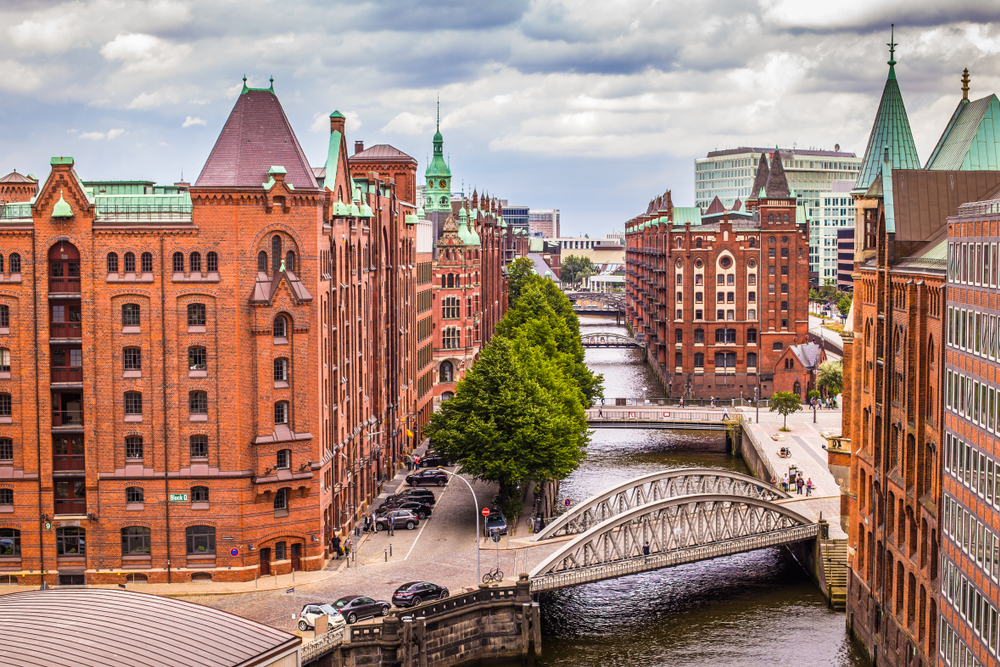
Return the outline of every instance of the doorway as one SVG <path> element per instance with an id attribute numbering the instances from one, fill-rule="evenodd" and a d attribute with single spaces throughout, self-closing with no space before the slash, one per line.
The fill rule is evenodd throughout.
<path id="1" fill-rule="evenodd" d="M 270 568 L 271 548 L 261 548 L 259 551 L 259 566 L 260 576 L 270 575 Z"/>
<path id="2" fill-rule="evenodd" d="M 291 567 L 292 571 L 301 571 L 301 543 L 293 543 L 291 546 Z"/>

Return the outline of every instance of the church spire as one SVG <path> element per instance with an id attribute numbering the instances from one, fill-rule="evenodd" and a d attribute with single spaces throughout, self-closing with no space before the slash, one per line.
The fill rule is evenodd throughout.
<path id="1" fill-rule="evenodd" d="M 887 62 L 890 68 L 889 74 L 889 78 L 895 79 L 894 65 L 897 63 L 894 57 L 895 46 L 898 44 L 894 42 L 894 24 L 891 24 L 891 32 L 890 43 L 886 44 L 889 46 L 890 58 Z"/>

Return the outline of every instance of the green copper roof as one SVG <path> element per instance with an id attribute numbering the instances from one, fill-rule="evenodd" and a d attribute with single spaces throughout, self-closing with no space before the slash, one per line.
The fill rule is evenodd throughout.
<path id="1" fill-rule="evenodd" d="M 60 190 L 60 195 L 59 199 L 54 205 L 51 217 L 54 218 L 70 218 L 74 215 L 72 210 L 68 203 L 64 199 L 62 190 Z"/>
<path id="2" fill-rule="evenodd" d="M 330 114 L 330 118 L 338 118 L 343 119 L 346 117 L 338 110 L 336 110 Z"/>
<path id="3" fill-rule="evenodd" d="M 436 131 L 433 138 L 433 157 L 425 172 L 425 176 L 430 177 L 451 177 L 451 173 L 443 155 L 443 137 L 440 131 L 440 105 L 438 102 L 438 115 Z"/>
<path id="4" fill-rule="evenodd" d="M 869 187 L 881 169 L 887 146 L 892 169 L 920 169 L 921 166 L 894 70 L 895 60 L 891 57 L 889 63 L 890 69 L 862 163 L 855 190 L 863 190 Z M 894 45 L 891 41 L 890 55 L 894 53 Z"/>
<path id="5" fill-rule="evenodd" d="M 682 226 L 689 221 L 693 226 L 701 224 L 701 210 L 698 206 L 692 207 L 681 207 L 673 206 L 673 224 L 676 226 Z"/>
<path id="6" fill-rule="evenodd" d="M 989 96 L 971 102 L 966 99 L 961 100 L 926 165 L 925 169 L 936 170 L 962 170 L 966 171 L 997 170 L 1000 162 L 998 158 L 1000 138 L 1000 101 L 994 93 Z"/>
<path id="7" fill-rule="evenodd" d="M 74 161 L 72 157 L 52 157 L 50 161 L 50 165 L 73 165 Z"/>
<path id="8" fill-rule="evenodd" d="M 274 93 L 273 86 L 273 77 L 270 78 L 270 86 L 267 88 L 252 88 L 247 86 L 247 79 L 245 75 L 243 78 L 243 87 L 241 91 L 241 95 L 247 93 L 251 91 L 265 91 L 269 92 Z"/>

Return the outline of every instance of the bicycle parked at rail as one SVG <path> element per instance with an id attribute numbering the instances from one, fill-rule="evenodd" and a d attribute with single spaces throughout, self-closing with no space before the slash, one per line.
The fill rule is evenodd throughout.
<path id="1" fill-rule="evenodd" d="M 494 582 L 500 582 L 503 580 L 504 574 L 498 566 L 497 568 L 484 574 L 482 580 L 484 584 L 488 584 Z"/>

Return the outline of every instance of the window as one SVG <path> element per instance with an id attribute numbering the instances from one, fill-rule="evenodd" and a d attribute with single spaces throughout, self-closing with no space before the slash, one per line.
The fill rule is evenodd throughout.
<path id="1" fill-rule="evenodd" d="M 755 248 L 756 246 L 756 240 L 754 237 L 750 237 L 752 238 L 749 238 L 749 248 Z"/>
<path id="2" fill-rule="evenodd" d="M 273 328 L 273 337 L 276 339 L 287 339 L 287 319 L 283 316 L 280 315 L 275 318 Z"/>
<path id="3" fill-rule="evenodd" d="M 771 276 L 775 276 L 776 274 L 775 267 L 773 266 L 769 266 L 768 269 L 768 275 Z"/>
<path id="4" fill-rule="evenodd" d="M 275 274 L 280 270 L 280 266 L 282 253 L 282 245 L 280 236 L 274 235 L 272 238 L 271 246 L 272 264 L 272 270 Z"/>
<path id="5" fill-rule="evenodd" d="M 457 349 L 460 347 L 459 334 L 459 330 L 455 327 L 446 327 L 443 332 L 443 349 Z"/>
<path id="6" fill-rule="evenodd" d="M 757 353 L 753 352 L 747 354 L 747 366 L 754 369 L 757 365 Z"/>
<path id="7" fill-rule="evenodd" d="M 295 253 L 290 250 L 286 252 L 285 261 L 285 267 L 287 271 L 295 272 Z"/>
<path id="8" fill-rule="evenodd" d="M 721 303 L 725 302 L 725 292 L 721 291 L 717 292 L 717 303 Z"/>
<path id="9" fill-rule="evenodd" d="M 188 362 L 190 371 L 203 371 L 207 369 L 207 355 L 206 348 L 199 346 L 193 346 L 188 348 Z"/>
<path id="10" fill-rule="evenodd" d="M 748 291 L 747 295 L 748 301 L 749 302 L 755 302 L 756 300 L 756 292 L 754 291 Z"/>
<path id="11" fill-rule="evenodd" d="M 57 542 L 57 555 L 70 556 L 83 556 L 86 552 L 86 532 L 84 528 L 74 527 L 57 528 L 56 534 Z"/>
<path id="12" fill-rule="evenodd" d="M 186 530 L 187 553 L 192 555 L 209 554 L 214 554 L 216 549 L 216 543 L 215 528 L 210 526 L 190 526 Z"/>
<path id="13" fill-rule="evenodd" d="M 776 252 L 774 248 L 769 248 L 768 251 L 768 257 L 772 259 L 776 257 Z"/>
<path id="14" fill-rule="evenodd" d="M 746 335 L 747 343 L 757 343 L 757 331 L 755 328 L 747 329 Z"/>
<path id="15" fill-rule="evenodd" d="M 776 237 L 772 236 L 771 235 L 768 239 L 768 243 L 773 246 L 776 242 Z"/>
<path id="16" fill-rule="evenodd" d="M 694 365 L 696 368 L 700 368 L 704 366 L 704 353 L 699 352 L 694 354 Z"/>
<path id="17" fill-rule="evenodd" d="M 192 435 L 189 440 L 190 444 L 190 455 L 192 459 L 199 458 L 208 458 L 208 439 L 206 435 Z"/>
<path id="18" fill-rule="evenodd" d="M 191 415 L 208 415 L 207 393 L 203 391 L 191 391 L 189 394 L 189 409 Z"/>
<path id="19" fill-rule="evenodd" d="M 446 360 L 440 364 L 439 371 L 439 382 L 445 383 L 449 383 L 453 381 L 453 366 L 451 362 Z"/>
<path id="20" fill-rule="evenodd" d="M 782 283 L 781 286 L 781 293 L 784 294 L 788 294 L 788 283 Z"/>
<path id="21" fill-rule="evenodd" d="M 9 328 L 9 307 L 6 305 L 0 305 L 0 327 L 5 328 Z"/>
<path id="22" fill-rule="evenodd" d="M 276 469 L 289 469 L 291 466 L 291 450 L 288 449 L 278 450 L 276 457 Z"/>
<path id="23" fill-rule="evenodd" d="M 141 487 L 126 487 L 126 503 L 144 503 L 144 489 Z"/>
<path id="24" fill-rule="evenodd" d="M 289 416 L 288 402 L 284 401 L 279 401 L 274 404 L 274 420 L 275 424 L 288 424 Z"/>
<path id="25" fill-rule="evenodd" d="M 117 254 L 113 252 L 107 255 L 107 273 L 117 273 L 119 269 L 119 259 Z"/>
<path id="26" fill-rule="evenodd" d="M 10 269 L 10 274 L 21 274 L 21 259 L 18 253 L 12 253 L 9 257 Z"/>
<path id="27" fill-rule="evenodd" d="M 124 271 L 127 273 L 135 273 L 135 255 L 131 252 L 127 252 L 124 256 Z"/>
<path id="28" fill-rule="evenodd" d="M 130 303 L 122 305 L 122 325 L 136 327 L 140 326 L 140 308 L 139 304 Z"/>
<path id="29" fill-rule="evenodd" d="M 127 459 L 143 459 L 143 440 L 142 436 L 127 436 L 125 448 L 126 452 L 125 455 Z"/>
<path id="30" fill-rule="evenodd" d="M 148 252 L 144 252 L 141 256 L 141 271 L 145 273 L 149 273 L 153 271 L 153 263 L 152 254 Z"/>
<path id="31" fill-rule="evenodd" d="M 788 258 L 788 249 L 789 248 L 785 247 L 781 249 L 781 257 L 784 258 Z"/>
<path id="32" fill-rule="evenodd" d="M 694 330 L 694 344 L 704 344 L 704 330 L 700 328 Z"/>
<path id="33" fill-rule="evenodd" d="M 0 372 L 10 372 L 10 353 L 8 349 L 4 348 L 0 348 Z"/>
<path id="34" fill-rule="evenodd" d="M 754 309 L 748 309 L 748 312 L 747 319 L 751 320 L 755 320 L 757 316 L 756 315 L 756 310 Z"/>
<path id="35" fill-rule="evenodd" d="M 188 326 L 205 326 L 206 322 L 206 312 L 205 305 L 201 303 L 193 303 L 187 305 L 187 314 Z"/>
<path id="36" fill-rule="evenodd" d="M 788 302 L 786 301 L 782 301 L 781 304 L 781 310 L 783 311 L 787 311 L 788 309 Z"/>
<path id="37" fill-rule="evenodd" d="M 0 438 L 0 461 L 13 461 L 13 441 L 9 438 Z"/>
<path id="38" fill-rule="evenodd" d="M 274 359 L 274 382 L 288 382 L 288 359 L 284 358 Z"/>
<path id="39" fill-rule="evenodd" d="M 0 506 L 9 506 L 13 505 L 13 489 L 0 488 Z"/>
<path id="40" fill-rule="evenodd" d="M 139 526 L 131 526 L 121 529 L 121 533 L 122 555 L 147 555 L 151 553 L 150 536 L 150 528 Z"/>
<path id="41" fill-rule="evenodd" d="M 274 503 L 274 508 L 275 512 L 284 510 L 287 511 L 288 507 L 288 488 L 281 488 L 276 492 Z"/>
<path id="42" fill-rule="evenodd" d="M 209 503 L 209 488 L 205 486 L 195 486 L 190 488 L 191 500 L 192 503 Z"/>
<path id="43" fill-rule="evenodd" d="M 675 344 L 683 344 L 683 330 L 678 327 L 675 331 Z"/>
<path id="44" fill-rule="evenodd" d="M 261 251 L 258 253 L 257 264 L 257 268 L 258 272 L 267 272 L 267 254 L 265 251 Z"/>
<path id="45" fill-rule="evenodd" d="M 10 394 L 4 393 L 0 393 L 0 417 L 12 417 L 12 407 Z"/>
<path id="46" fill-rule="evenodd" d="M 275 560 L 278 561 L 285 560 L 286 556 L 286 544 L 284 541 L 280 541 L 275 544 Z"/>
<path id="47" fill-rule="evenodd" d="M 207 266 L 207 271 L 210 273 L 218 272 L 218 256 L 216 252 L 212 251 L 207 254 L 206 262 Z"/>
<path id="48" fill-rule="evenodd" d="M 675 352 L 675 366 L 679 368 L 683 365 L 683 355 L 681 352 L 677 352 L 676 354 Z"/>
<path id="49" fill-rule="evenodd" d="M 783 348 L 783 343 L 779 342 L 776 342 L 772 344 L 772 350 L 775 351 L 781 351 Z"/>
<path id="50" fill-rule="evenodd" d="M 125 416 L 134 415 L 142 416 L 142 394 L 138 392 L 126 392 L 124 396 L 125 402 Z"/>
<path id="51" fill-rule="evenodd" d="M 141 370 L 141 349 L 136 347 L 128 347 L 123 349 L 123 360 L 124 370 Z"/>
<path id="52" fill-rule="evenodd" d="M 442 304 L 442 317 L 446 319 L 452 319 L 460 317 L 460 309 L 458 297 L 444 297 Z"/>
<path id="53" fill-rule="evenodd" d="M 178 273 L 182 273 L 184 270 L 184 257 L 183 253 L 179 252 L 175 252 L 172 259 L 173 267 L 173 272 Z"/>
<path id="54" fill-rule="evenodd" d="M 20 531 L 16 529 L 6 528 L 0 528 L 0 557 L 14 557 L 21 556 Z"/>
<path id="55" fill-rule="evenodd" d="M 200 253 L 196 252 L 192 252 L 190 255 L 190 272 L 201 272 L 201 257 Z"/>

